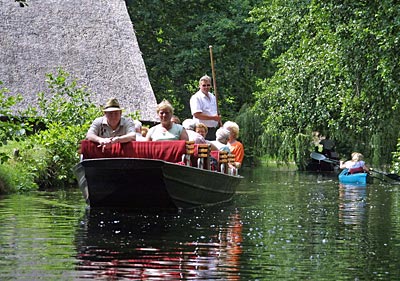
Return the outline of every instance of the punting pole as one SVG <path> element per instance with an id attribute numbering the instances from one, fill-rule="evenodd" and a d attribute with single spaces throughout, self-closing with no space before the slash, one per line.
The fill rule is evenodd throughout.
<path id="1" fill-rule="evenodd" d="M 211 62 L 212 76 L 214 92 L 215 98 L 216 96 L 216 100 L 217 114 L 219 115 L 218 98 L 217 88 L 216 81 L 216 77 L 214 64 L 212 48 L 212 45 L 209 45 L 210 57 Z"/>

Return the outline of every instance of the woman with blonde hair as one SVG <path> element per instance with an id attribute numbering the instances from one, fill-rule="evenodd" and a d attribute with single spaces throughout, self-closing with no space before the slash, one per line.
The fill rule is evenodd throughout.
<path id="1" fill-rule="evenodd" d="M 203 123 L 196 123 L 195 127 L 195 131 L 201 135 L 205 138 L 208 132 L 208 127 Z"/>
<path id="2" fill-rule="evenodd" d="M 155 141 L 176 140 L 188 140 L 188 135 L 185 129 L 182 125 L 172 122 L 171 119 L 174 110 L 172 106 L 167 100 L 163 100 L 157 107 L 157 112 L 160 119 L 160 124 L 154 126 L 150 128 L 146 136 L 146 141 Z"/>
<path id="3" fill-rule="evenodd" d="M 230 149 L 231 153 L 235 155 L 235 164 L 236 168 L 240 168 L 242 165 L 243 160 L 244 156 L 244 145 L 236 139 L 239 137 L 239 127 L 237 123 L 230 121 L 228 121 L 223 124 L 223 127 L 230 131 L 230 136 L 228 141 L 228 145 Z"/>
<path id="4" fill-rule="evenodd" d="M 345 162 L 344 161 L 340 161 L 340 168 L 343 169 L 348 169 L 351 174 L 356 173 L 365 172 L 369 172 L 369 168 L 368 168 L 363 160 L 363 156 L 361 153 L 357 152 L 353 152 L 351 155 L 352 159 Z"/>

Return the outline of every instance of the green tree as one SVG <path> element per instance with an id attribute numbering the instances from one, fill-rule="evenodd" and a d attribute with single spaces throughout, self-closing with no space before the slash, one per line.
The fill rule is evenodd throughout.
<path id="1" fill-rule="evenodd" d="M 263 146 L 274 150 L 267 153 L 283 159 L 295 159 L 300 168 L 303 168 L 311 140 L 303 136 L 311 136 L 313 130 L 329 131 L 344 153 L 348 153 L 352 150 L 360 150 L 376 163 L 390 163 L 390 151 L 394 151 L 399 128 L 398 121 L 399 115 L 399 59 L 396 51 L 399 40 L 400 7 L 397 2 L 388 0 L 376 2 L 356 1 L 297 1 L 293 2 L 268 0 L 251 12 L 251 20 L 259 25 L 259 34 L 265 38 L 265 57 L 274 62 L 276 69 L 274 76 L 261 80 L 262 90 L 256 93 L 256 103 L 254 110 L 261 116 L 265 130 L 263 139 L 274 144 Z"/>
<path id="2" fill-rule="evenodd" d="M 265 77 L 268 72 L 268 65 L 262 58 L 262 42 L 257 35 L 257 25 L 246 21 L 249 11 L 261 0 L 209 1 L 185 1 L 127 0 L 128 10 L 135 29 L 153 89 L 158 100 L 167 99 L 171 101 L 176 109 L 177 115 L 183 119 L 191 116 L 189 105 L 190 96 L 197 90 L 199 78 L 205 74 L 211 75 L 211 66 L 209 52 L 209 45 L 213 46 L 219 107 L 224 120 L 234 120 L 243 104 L 253 102 L 252 92 L 256 90 L 256 78 Z"/>

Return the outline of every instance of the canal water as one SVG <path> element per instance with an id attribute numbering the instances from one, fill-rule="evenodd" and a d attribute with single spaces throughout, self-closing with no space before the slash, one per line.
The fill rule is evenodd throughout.
<path id="1" fill-rule="evenodd" d="M 159 211 L 120 212 L 111 210 L 88 210 L 78 189 L 8 196 L 0 199 L 0 280 L 400 280 L 400 208 L 399 185 L 379 180 L 365 187 L 338 184 L 336 175 L 311 173 L 276 169 L 269 167 L 242 170 L 245 178 L 232 202 L 221 206 L 172 213 Z"/>

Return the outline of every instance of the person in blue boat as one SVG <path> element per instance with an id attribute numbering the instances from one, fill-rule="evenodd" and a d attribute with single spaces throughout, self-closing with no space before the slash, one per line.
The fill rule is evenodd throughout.
<path id="1" fill-rule="evenodd" d="M 352 159 L 345 162 L 344 161 L 340 161 L 340 168 L 343 169 L 348 169 L 349 173 L 351 174 L 358 173 L 362 173 L 366 172 L 367 173 L 369 172 L 369 168 L 366 165 L 364 160 L 363 162 L 363 156 L 361 153 L 357 152 L 353 152 L 351 155 Z"/>
<path id="2" fill-rule="evenodd" d="M 167 100 L 163 100 L 157 107 L 157 112 L 160 119 L 160 124 L 154 126 L 150 128 L 146 136 L 146 141 L 157 141 L 178 140 L 189 140 L 188 134 L 183 126 L 175 123 L 170 120 L 173 114 L 174 110 L 171 104 Z"/>
<path id="3" fill-rule="evenodd" d="M 86 135 L 86 139 L 99 144 L 99 145 L 104 147 L 111 144 L 116 143 L 123 143 L 131 141 L 135 141 L 136 137 L 135 126 L 132 120 L 128 118 L 122 116 L 122 112 L 123 108 L 121 108 L 119 103 L 116 98 L 112 98 L 108 100 L 103 108 L 104 115 L 95 119 L 92 123 Z"/>

